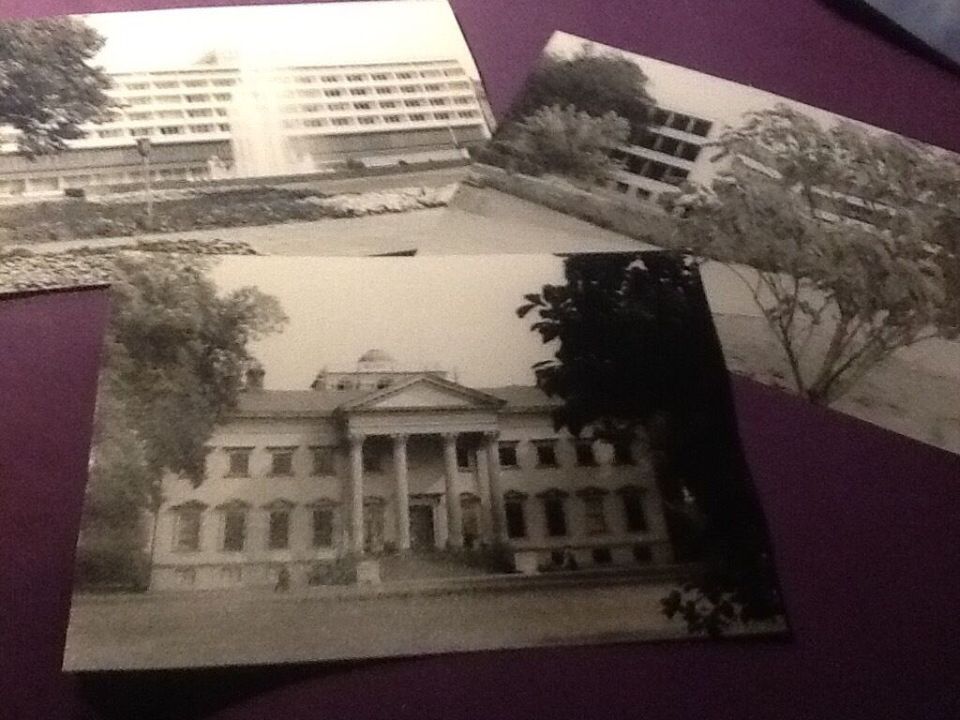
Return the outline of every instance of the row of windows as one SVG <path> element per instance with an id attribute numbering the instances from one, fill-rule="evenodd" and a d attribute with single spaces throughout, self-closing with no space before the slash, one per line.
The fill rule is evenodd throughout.
<path id="1" fill-rule="evenodd" d="M 173 543 L 173 549 L 178 552 L 196 552 L 201 549 L 204 512 L 202 508 L 191 506 L 177 509 Z M 244 506 L 220 510 L 222 526 L 220 549 L 225 552 L 240 552 L 248 548 L 248 522 L 249 510 Z M 584 533 L 589 536 L 600 536 L 610 532 L 607 515 L 607 493 L 597 490 L 579 493 L 583 504 Z M 293 506 L 287 503 L 273 503 L 280 506 L 268 510 L 268 521 L 265 547 L 269 550 L 289 550 Z M 567 496 L 561 491 L 551 491 L 540 495 L 545 522 L 546 534 L 550 537 L 564 537 L 568 535 Z M 626 531 L 632 533 L 647 532 L 648 526 L 641 490 L 629 486 L 618 493 Z M 311 546 L 315 548 L 332 548 L 335 543 L 335 510 L 331 507 L 310 507 L 310 528 Z M 527 537 L 527 513 L 528 501 L 525 495 L 507 492 L 504 503 L 508 538 L 521 539 Z M 383 524 L 382 503 L 370 503 L 369 508 Z M 476 505 L 474 499 L 464 498 L 462 502 L 465 510 Z"/>
<path id="2" fill-rule="evenodd" d="M 317 103 L 295 104 L 289 104 L 282 107 L 283 112 L 290 114 L 303 113 L 315 113 L 324 111 L 333 112 L 343 112 L 353 110 L 362 110 L 410 108 L 416 108 L 433 106 L 464 105 L 473 105 L 475 100 L 470 96 L 463 96 L 459 97 L 439 97 L 427 99 L 410 99 L 402 102 L 394 100 L 377 102 L 373 101 L 343 102 L 324 104 Z"/>
<path id="3" fill-rule="evenodd" d="M 138 92 L 155 89 L 165 90 L 174 89 L 182 87 L 189 88 L 195 88 L 206 87 L 210 85 L 214 87 L 230 87 L 235 85 L 237 81 L 235 78 L 216 78 L 212 79 L 196 78 L 197 79 L 177 80 L 159 80 L 151 82 L 144 81 L 125 83 L 122 87 L 128 91 Z"/>
<path id="4" fill-rule="evenodd" d="M 302 84 L 312 84 L 318 82 L 325 83 L 354 82 L 381 81 L 396 79 L 401 80 L 408 80 L 422 78 L 456 77 L 464 75 L 464 71 L 459 68 L 447 68 L 445 69 L 427 69 L 418 71 L 410 70 L 392 72 L 384 71 L 365 73 L 356 72 L 343 75 L 335 74 L 303 74 L 296 76 L 295 81 Z"/>
<path id="5" fill-rule="evenodd" d="M 645 148 L 693 162 L 697 159 L 703 147 L 696 143 L 687 142 L 650 130 L 643 132 L 636 144 Z"/>
<path id="6" fill-rule="evenodd" d="M 294 456 L 298 448 L 294 446 L 266 448 L 271 457 L 269 475 L 275 477 L 290 477 L 294 475 Z M 251 476 L 250 463 L 253 447 L 225 447 L 228 458 L 227 476 L 238 478 Z M 336 448 L 331 446 L 311 446 L 312 463 L 311 474 L 317 476 L 332 476 L 336 474 L 335 458 Z M 561 468 L 557 451 L 559 439 L 537 439 L 529 442 L 533 445 L 537 468 Z M 580 467 L 593 467 L 598 465 L 594 443 L 588 440 L 572 440 L 576 465 Z M 498 456 L 500 467 L 508 469 L 520 468 L 518 449 L 521 441 L 499 441 L 498 446 Z M 363 450 L 363 467 L 366 472 L 382 472 L 384 452 L 379 452 L 368 444 Z M 633 448 L 629 443 L 613 443 L 613 464 L 618 465 L 634 465 Z M 473 455 L 467 447 L 457 446 L 457 465 L 462 471 L 473 467 Z"/>
<path id="7" fill-rule="evenodd" d="M 659 161 L 617 151 L 621 158 L 625 159 L 625 168 L 632 174 L 673 185 L 680 185 L 689 177 L 689 170 Z"/>
<path id="8" fill-rule="evenodd" d="M 655 108 L 650 119 L 652 124 L 671 128 L 680 131 L 704 137 L 708 135 L 712 126 L 710 121 L 686 115 L 682 113 L 665 110 L 660 108 Z"/>
<path id="9" fill-rule="evenodd" d="M 382 115 L 371 115 L 356 117 L 310 118 L 302 120 L 284 120 L 284 127 L 288 129 L 328 127 L 341 127 L 353 125 L 361 125 L 366 126 L 382 124 L 397 124 L 409 122 L 447 121 L 454 118 L 467 119 L 479 117 L 479 113 L 475 111 L 462 111 L 455 113 L 445 112 L 398 114 Z"/>
<path id="10" fill-rule="evenodd" d="M 156 135 L 167 136 L 177 136 L 189 134 L 217 132 L 231 132 L 231 125 L 228 123 L 218 123 L 214 124 L 206 124 L 174 126 L 146 127 L 132 128 L 128 130 L 131 137 L 147 137 Z"/>

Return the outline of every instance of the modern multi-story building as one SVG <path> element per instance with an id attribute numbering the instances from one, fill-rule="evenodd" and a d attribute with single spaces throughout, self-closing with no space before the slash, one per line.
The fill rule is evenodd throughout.
<path id="1" fill-rule="evenodd" d="M 704 146 L 710 142 L 715 125 L 711 120 L 672 110 L 656 107 L 651 116 L 650 123 L 636 144 L 624 145 L 613 152 L 612 157 L 621 162 L 622 168 L 612 173 L 606 184 L 608 189 L 627 198 L 653 202 L 664 192 L 675 192 L 677 186 L 688 180 L 702 182 L 711 171 L 709 157 Z"/>
<path id="2" fill-rule="evenodd" d="M 322 172 L 346 165 L 382 165 L 462 158 L 466 149 L 489 138 L 489 131 L 475 83 L 455 60 L 333 66 L 290 67 L 266 70 L 222 65 L 215 61 L 177 70 L 115 74 L 111 94 L 120 106 L 111 122 L 86 127 L 87 137 L 69 143 L 69 151 L 31 161 L 16 153 L 16 130 L 0 131 L 0 196 L 59 194 L 70 188 L 97 189 L 144 182 L 144 162 L 137 148 L 138 140 L 150 140 L 150 178 L 155 181 L 191 181 Z"/>
<path id="3" fill-rule="evenodd" d="M 443 371 L 401 371 L 383 351 L 368 351 L 349 372 L 321 372 L 309 390 L 263 390 L 263 370 L 252 369 L 235 411 L 212 433 L 204 480 L 198 485 L 174 476 L 166 478 L 152 543 L 152 589 L 182 589 L 274 584 L 282 573 L 296 586 L 304 586 L 337 559 L 454 550 L 454 556 L 489 547 L 501 548 L 519 572 L 532 573 L 552 568 L 670 563 L 672 556 L 660 498 L 645 441 L 616 445 L 579 439 L 554 429 L 551 413 L 556 404 L 535 387 L 517 386 L 476 389 L 459 384 Z"/>

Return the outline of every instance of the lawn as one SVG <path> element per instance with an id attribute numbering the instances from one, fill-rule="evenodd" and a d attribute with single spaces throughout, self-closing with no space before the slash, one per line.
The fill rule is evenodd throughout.
<path id="1" fill-rule="evenodd" d="M 670 589 L 667 585 L 645 584 L 555 588 L 513 589 L 506 591 L 337 599 L 306 596 L 285 596 L 246 590 L 181 594 L 76 598 L 72 609 L 64 665 L 66 670 L 264 663 L 415 654 L 514 647 L 634 640 L 687 636 L 683 623 L 666 619 L 660 611 L 659 601 Z"/>

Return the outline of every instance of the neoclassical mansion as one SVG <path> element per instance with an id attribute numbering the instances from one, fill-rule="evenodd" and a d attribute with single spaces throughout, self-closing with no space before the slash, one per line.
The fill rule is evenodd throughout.
<path id="1" fill-rule="evenodd" d="M 167 477 L 152 544 L 151 589 L 213 588 L 246 585 L 273 585 L 284 574 L 292 586 L 306 585 L 319 568 L 345 556 L 366 558 L 450 550 L 453 558 L 484 547 L 502 547 L 518 572 L 529 573 L 561 568 L 670 563 L 672 554 L 653 472 L 643 441 L 621 446 L 578 439 L 553 427 L 551 412 L 557 403 L 532 385 L 476 389 L 459 384 L 443 371 L 404 371 L 383 351 L 370 350 L 348 372 L 321 372 L 308 391 L 263 390 L 263 370 L 252 368 L 236 407 L 210 438 L 205 478 L 196 486 L 185 478 Z"/>

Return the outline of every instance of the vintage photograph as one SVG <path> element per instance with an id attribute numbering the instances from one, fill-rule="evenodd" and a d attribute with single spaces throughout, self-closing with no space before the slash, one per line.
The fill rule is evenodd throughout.
<path id="1" fill-rule="evenodd" d="M 562 33 L 555 34 L 490 144 L 476 152 L 477 164 L 443 215 L 459 251 L 495 252 L 604 251 L 628 249 L 629 244 L 683 251 L 698 259 L 729 369 L 942 448 L 960 453 L 960 160 L 955 154 L 759 90 Z"/>
<path id="2" fill-rule="evenodd" d="M 766 525 L 740 445 L 727 374 L 696 266 L 688 257 L 667 253 L 351 258 L 213 256 L 126 252 L 111 258 L 113 313 L 107 336 L 63 668 L 73 671 L 254 664 L 526 647 L 744 635 L 787 637 L 787 623 Z"/>
<path id="3" fill-rule="evenodd" d="M 32 262 L 57 269 L 67 254 L 63 282 L 72 283 L 69 255 L 87 246 L 118 248 L 161 245 L 167 249 L 299 254 L 365 254 L 430 226 L 462 177 L 470 149 L 489 139 L 492 119 L 477 69 L 447 0 L 398 0 L 125 12 L 0 22 L 0 256 L 45 255 Z M 15 273 L 3 273 L 0 286 L 13 285 Z"/>

